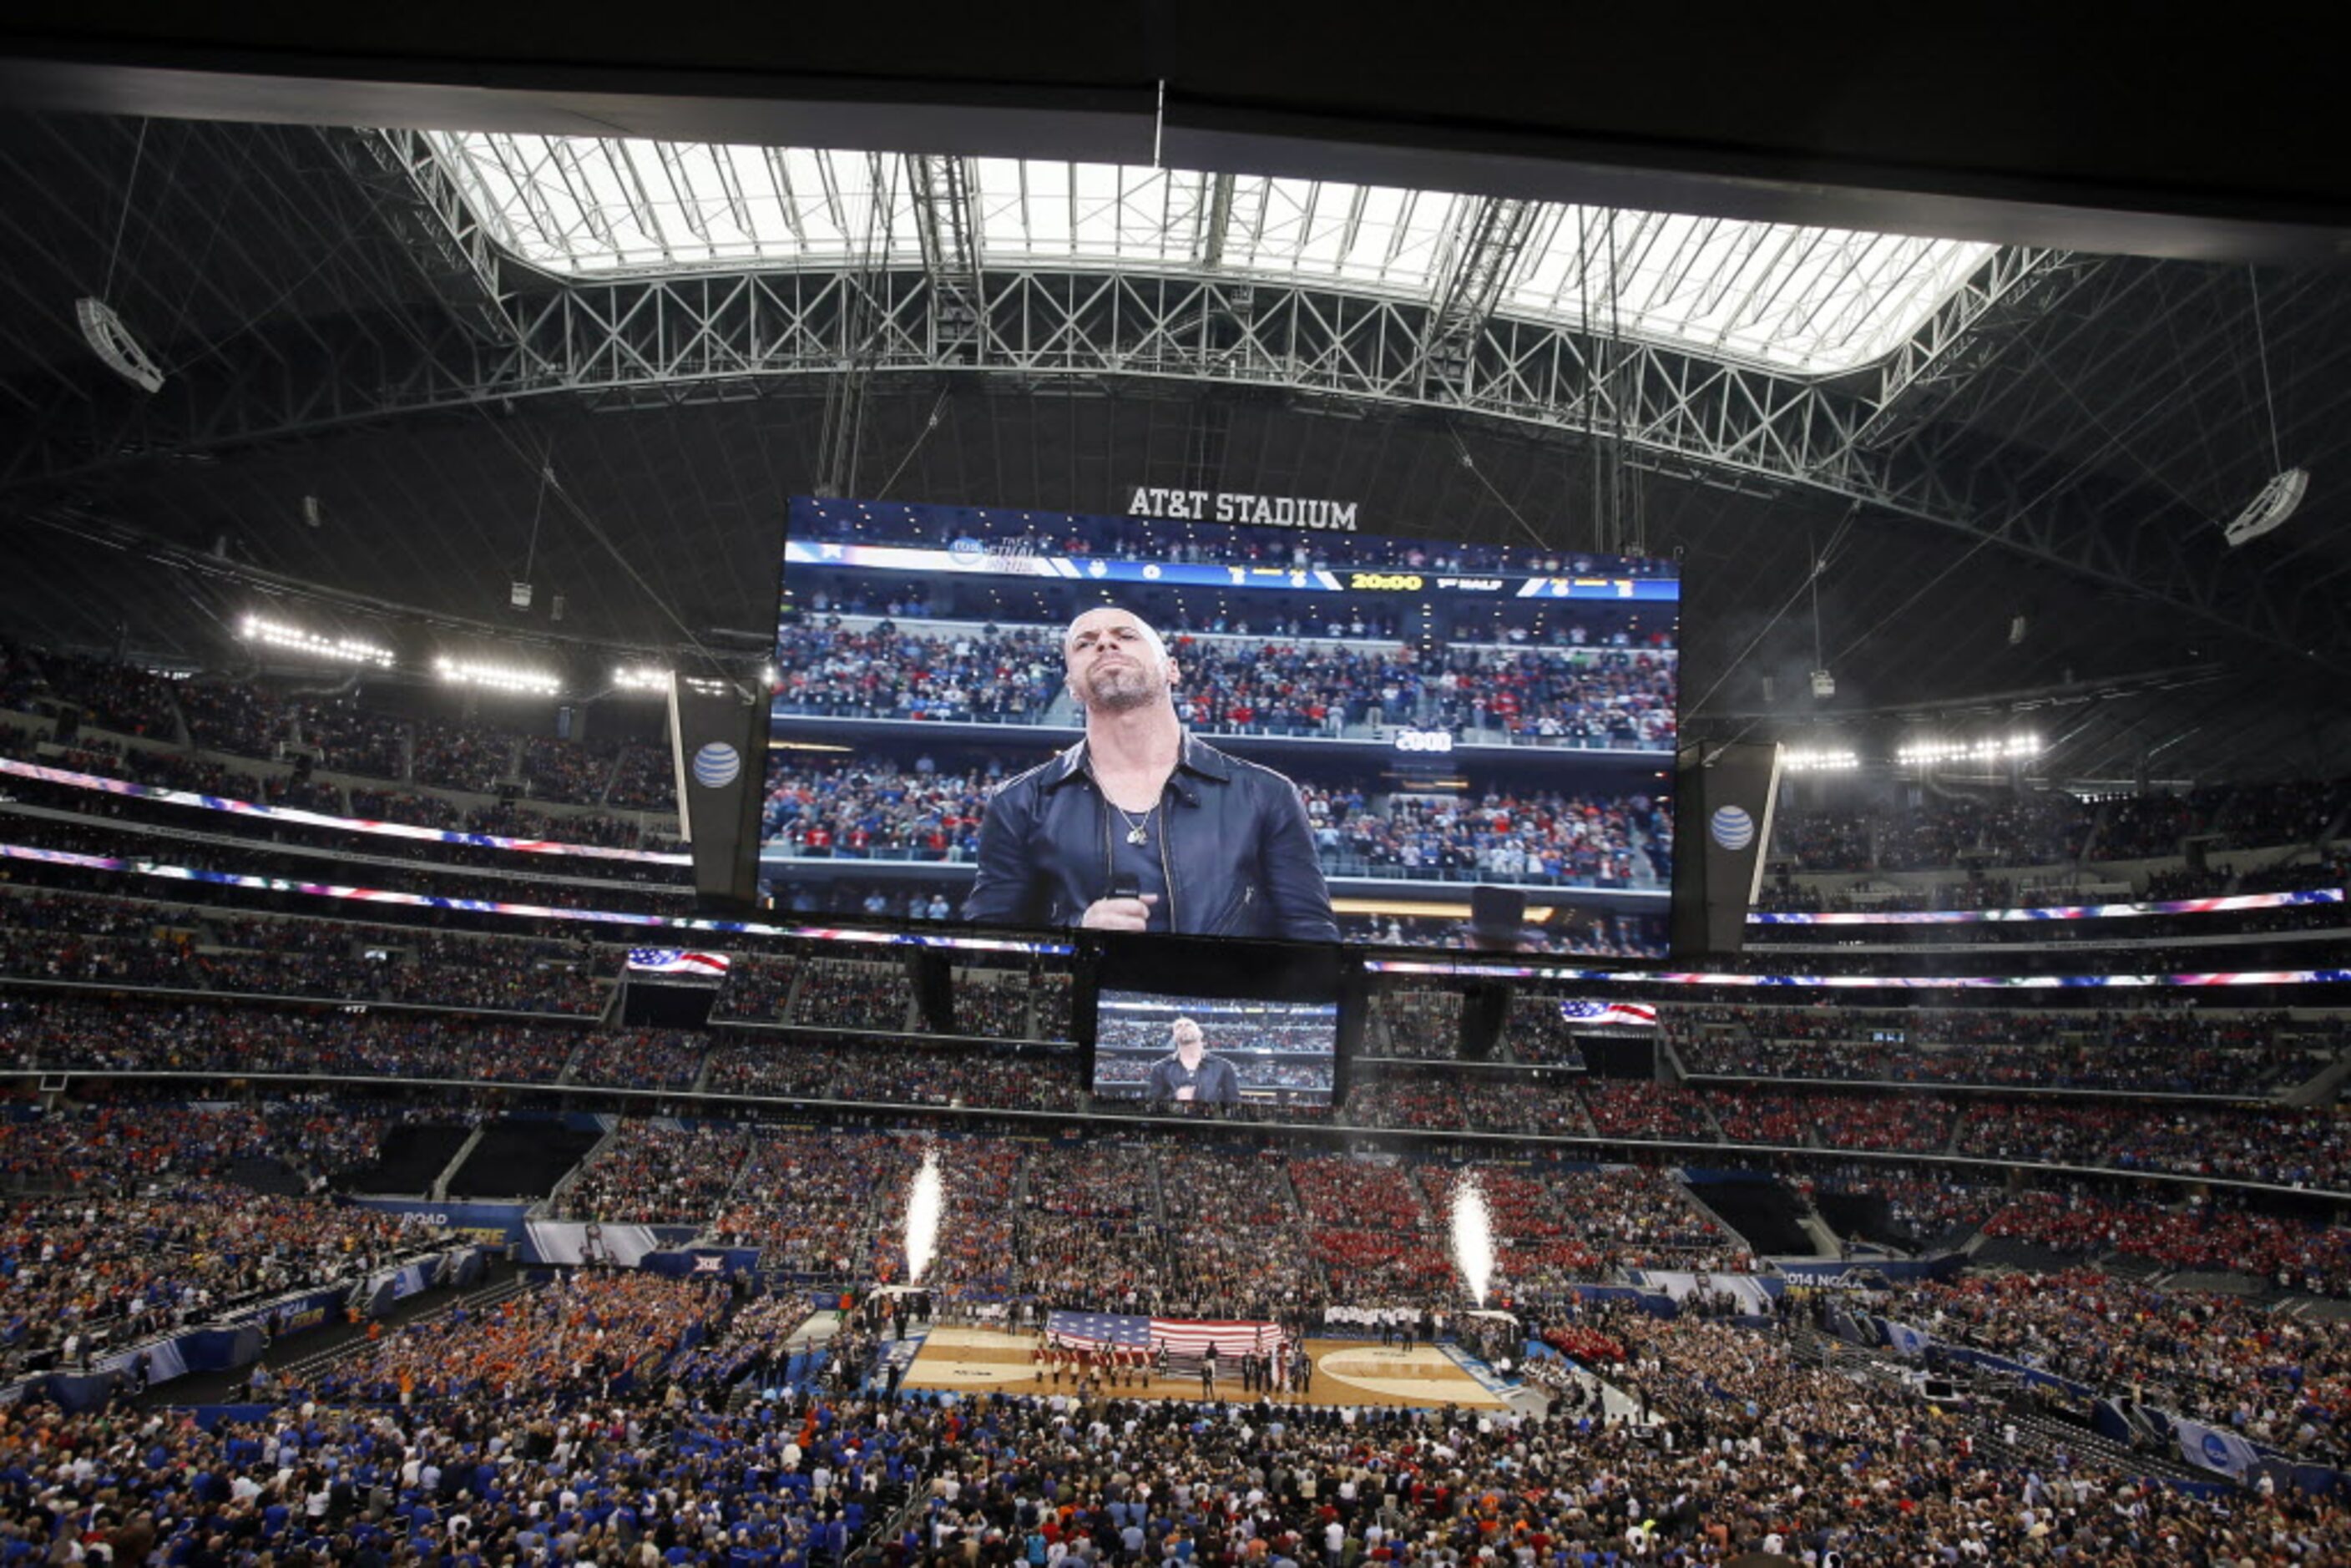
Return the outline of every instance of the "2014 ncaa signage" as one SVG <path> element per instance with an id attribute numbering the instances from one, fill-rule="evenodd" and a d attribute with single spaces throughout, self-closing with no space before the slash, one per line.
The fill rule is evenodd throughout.
<path id="1" fill-rule="evenodd" d="M 1138 486 L 1134 488 L 1126 515 L 1140 517 L 1316 529 L 1355 530 L 1359 503 L 1352 501 Z"/>

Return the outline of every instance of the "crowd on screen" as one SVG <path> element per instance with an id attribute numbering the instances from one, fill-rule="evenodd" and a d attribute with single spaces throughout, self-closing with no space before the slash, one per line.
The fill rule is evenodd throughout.
<path id="1" fill-rule="evenodd" d="M 1348 566 L 1434 572 L 1512 572 L 1535 576 L 1674 576 L 1671 561 L 1557 551 L 1539 547 L 1396 539 L 1343 530 L 1305 531 L 1293 528 L 1218 524 L 1203 530 L 1191 525 L 1120 517 L 1089 518 L 1081 528 L 1052 517 L 1033 519 L 1024 512 L 1017 537 L 1035 555 L 1305 570 Z M 794 516 L 795 539 L 869 545 L 899 544 L 940 549 L 951 548 L 969 526 L 959 512 L 940 517 L 925 508 L 872 510 L 862 504 Z M 904 591 L 920 593 L 920 579 L 909 579 Z M 1009 528 L 1008 514 L 998 514 Z"/>
<path id="2" fill-rule="evenodd" d="M 1674 743 L 1677 668 L 1668 651 L 1649 639 L 1582 647 L 1569 632 L 1558 646 L 1404 644 L 1372 649 L 1283 634 L 1251 645 L 1228 623 L 1229 635 L 1202 636 L 1172 622 L 1165 631 L 1179 672 L 1175 701 L 1186 726 L 1206 734 L 1340 736 L 1402 726 L 1447 729 L 1468 740 L 1538 742 L 1606 748 L 1669 749 Z M 889 620 L 854 627 L 834 617 L 823 623 L 787 626 L 778 632 L 774 700 L 778 712 L 822 717 L 1023 724 L 1067 722 L 1060 627 L 979 625 L 929 632 L 908 630 Z"/>
<path id="3" fill-rule="evenodd" d="M 1637 872 L 1658 874 L 1670 852 L 1670 827 L 1646 797 L 1591 798 L 1490 791 L 1459 797 L 1369 795 L 1359 786 L 1309 781 L 1301 786 L 1319 857 L 1327 874 L 1492 881 L 1543 885 L 1630 885 Z M 802 858 L 967 862 L 975 859 L 987 796 L 1004 777 L 997 763 L 983 772 L 941 771 L 926 755 L 906 767 L 885 761 L 856 761 L 822 768 L 778 758 L 769 764 L 762 837 L 770 851 Z M 949 918 L 954 911 L 931 912 L 933 894 L 918 894 L 925 907 L 905 911 L 911 917 Z"/>

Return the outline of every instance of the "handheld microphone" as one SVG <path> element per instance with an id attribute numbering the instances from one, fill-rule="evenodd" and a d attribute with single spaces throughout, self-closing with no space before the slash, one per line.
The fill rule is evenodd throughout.
<path id="1" fill-rule="evenodd" d="M 1138 898 L 1142 895 L 1139 882 L 1132 873 L 1121 873 L 1113 876 L 1105 895 L 1110 898 L 1129 899 Z"/>

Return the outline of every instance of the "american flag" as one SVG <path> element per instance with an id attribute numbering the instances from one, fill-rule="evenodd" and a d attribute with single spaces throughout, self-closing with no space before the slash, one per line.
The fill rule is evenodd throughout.
<path id="1" fill-rule="evenodd" d="M 1616 1027 L 1656 1028 L 1659 1020 L 1656 1006 L 1627 1002 L 1606 1001 L 1586 998 L 1567 998 L 1560 1002 L 1561 1016 L 1569 1023 L 1592 1027 Z"/>
<path id="2" fill-rule="evenodd" d="M 730 960 L 726 955 L 702 951 L 660 948 L 635 948 L 629 950 L 627 968 L 643 973 L 691 975 L 710 977 L 725 977 L 729 971 Z"/>
<path id="3" fill-rule="evenodd" d="M 1046 1326 L 1047 1340 L 1081 1348 L 1155 1349 L 1164 1343 L 1174 1359 L 1197 1359 L 1213 1343 L 1219 1357 L 1229 1360 L 1249 1352 L 1269 1352 L 1284 1346 L 1280 1327 L 1271 1322 L 1248 1321 L 1192 1321 L 1127 1314 L 1089 1313 L 1055 1311 L 1049 1314 Z"/>

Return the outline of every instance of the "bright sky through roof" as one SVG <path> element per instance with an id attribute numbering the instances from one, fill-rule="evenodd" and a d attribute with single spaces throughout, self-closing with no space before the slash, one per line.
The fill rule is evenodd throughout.
<path id="1" fill-rule="evenodd" d="M 918 268 L 923 256 L 903 158 L 886 154 L 485 133 L 434 133 L 431 141 L 494 238 L 526 262 L 568 276 L 639 276 L 758 267 L 822 268 L 849 263 L 877 241 L 885 264 Z M 1807 375 L 1841 372 L 1876 361 L 1900 344 L 1993 253 L 1988 245 L 1544 204 L 1528 246 L 1502 284 L 1499 315 L 1609 328 L 1608 277 L 1616 278 L 1614 327 L 1626 335 Z M 977 212 L 981 265 L 1195 270 L 1208 267 L 1214 176 L 1200 172 L 984 157 L 967 161 Z M 1444 193 L 1249 175 L 1236 176 L 1217 270 L 1408 298 L 1431 298 L 1473 199 Z"/>

